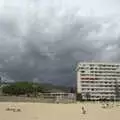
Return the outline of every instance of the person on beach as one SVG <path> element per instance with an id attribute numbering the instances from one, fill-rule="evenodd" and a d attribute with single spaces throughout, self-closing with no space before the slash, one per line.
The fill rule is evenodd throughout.
<path id="1" fill-rule="evenodd" d="M 86 111 L 84 107 L 82 107 L 82 114 L 86 114 Z"/>

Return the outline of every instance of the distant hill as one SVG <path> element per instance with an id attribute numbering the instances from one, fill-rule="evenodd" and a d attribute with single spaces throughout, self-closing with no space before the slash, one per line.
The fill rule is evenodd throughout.
<path id="1" fill-rule="evenodd" d="M 0 88 L 1 88 L 2 93 L 8 95 L 6 94 L 11 95 L 18 95 L 16 96 L 21 95 L 28 95 L 30 94 L 37 95 L 37 93 L 49 93 L 64 92 L 68 92 L 66 93 L 70 92 L 74 92 L 74 89 L 69 87 L 61 86 L 54 85 L 50 84 L 47 84 L 43 83 L 45 84 L 40 84 L 31 82 L 27 82 L 23 81 L 25 82 L 16 82 L 8 84 L 2 83 Z"/>

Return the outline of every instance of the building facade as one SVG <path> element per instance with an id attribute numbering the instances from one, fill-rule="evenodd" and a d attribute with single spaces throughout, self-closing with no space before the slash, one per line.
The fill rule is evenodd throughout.
<path id="1" fill-rule="evenodd" d="M 120 100 L 120 68 L 120 64 L 112 63 L 98 63 L 90 62 L 92 63 L 83 62 L 81 63 L 79 63 L 77 67 L 77 93 L 81 95 L 83 99 L 99 100 L 101 99 Z"/>

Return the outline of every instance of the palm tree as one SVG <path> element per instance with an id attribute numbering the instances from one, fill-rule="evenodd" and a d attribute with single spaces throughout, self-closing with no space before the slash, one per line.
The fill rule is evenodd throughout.
<path id="1" fill-rule="evenodd" d="M 91 97 L 90 93 L 88 92 L 87 91 L 86 96 L 87 101 L 89 101 Z"/>
<path id="2" fill-rule="evenodd" d="M 35 97 L 37 97 L 37 90 L 38 86 L 35 84 L 33 84 L 34 94 Z"/>
<path id="3" fill-rule="evenodd" d="M 77 93 L 76 96 L 76 100 L 79 101 L 83 101 L 83 97 L 81 93 Z"/>

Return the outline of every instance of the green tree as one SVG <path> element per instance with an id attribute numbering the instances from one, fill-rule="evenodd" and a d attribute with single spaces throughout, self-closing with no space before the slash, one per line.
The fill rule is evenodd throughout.
<path id="1" fill-rule="evenodd" d="M 81 93 L 77 93 L 76 96 L 76 100 L 79 101 L 83 101 L 83 98 Z"/>
<path id="2" fill-rule="evenodd" d="M 16 82 L 16 83 L 3 87 L 2 91 L 4 94 L 17 95 L 32 94 L 37 94 L 37 92 L 42 91 L 43 91 L 43 90 L 42 86 L 40 89 L 39 85 L 28 82 Z"/>
<path id="3" fill-rule="evenodd" d="M 41 84 L 29 82 L 18 82 L 11 84 L 7 86 L 5 86 L 2 88 L 2 92 L 5 94 L 14 95 L 25 95 L 25 94 L 29 96 L 31 94 L 35 96 L 37 96 L 39 92 L 40 93 L 45 93 L 45 92 L 49 93 L 47 92 L 58 91 L 62 91 L 66 90 L 66 88 L 52 85 L 50 84 Z"/>

